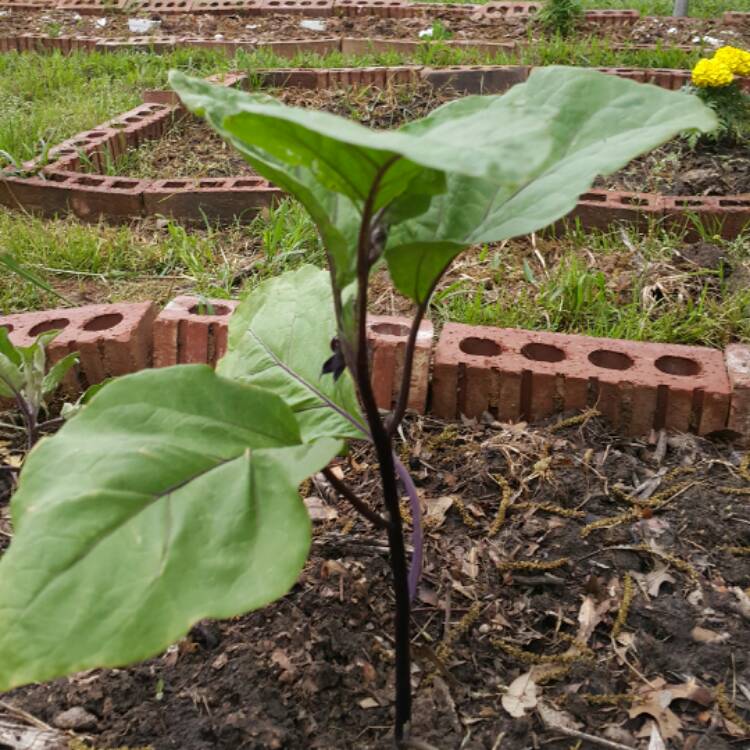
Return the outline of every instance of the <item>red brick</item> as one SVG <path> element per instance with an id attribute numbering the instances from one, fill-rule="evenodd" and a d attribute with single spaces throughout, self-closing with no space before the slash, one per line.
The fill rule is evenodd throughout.
<path id="1" fill-rule="evenodd" d="M 133 11 L 155 13 L 160 14 L 183 13 L 192 11 L 192 0 L 136 0 L 128 5 L 129 10 Z"/>
<path id="2" fill-rule="evenodd" d="M 83 15 L 100 14 L 105 14 L 123 10 L 126 7 L 128 0 L 57 0 L 56 7 L 63 10 L 73 10 Z"/>
<path id="3" fill-rule="evenodd" d="M 144 191 L 145 214 L 167 216 L 186 222 L 203 224 L 207 219 L 212 222 L 229 223 L 238 218 L 252 217 L 262 208 L 270 205 L 281 196 L 281 191 L 261 178 L 250 177 L 160 180 L 146 184 Z"/>
<path id="4" fill-rule="evenodd" d="M 157 311 L 151 302 L 129 304 L 95 305 L 77 308 L 52 310 L 11 315 L 0 318 L 0 326 L 10 329 L 10 339 L 16 345 L 29 346 L 41 332 L 56 329 L 62 331 L 48 348 L 49 362 L 54 363 L 69 353 L 77 351 L 80 355 L 79 371 L 71 375 L 67 382 L 68 387 L 85 387 L 111 377 L 134 372 L 151 366 L 152 326 Z"/>
<path id="5" fill-rule="evenodd" d="M 742 436 L 746 443 L 750 437 L 750 346 L 739 344 L 730 344 L 725 351 L 725 360 L 732 392 L 731 397 L 731 402 L 727 427 Z"/>
<path id="6" fill-rule="evenodd" d="M 592 190 L 581 195 L 575 209 L 554 226 L 557 231 L 567 223 L 578 221 L 584 229 L 610 229 L 614 223 L 625 223 L 646 228 L 650 222 L 662 219 L 664 215 L 664 198 L 659 195 L 647 193 L 632 193 L 610 190 Z"/>
<path id="7" fill-rule="evenodd" d="M 191 296 L 180 296 L 171 301 L 158 316 L 154 322 L 153 333 L 154 367 L 163 367 L 177 364 L 200 363 L 209 364 L 215 366 L 218 360 L 226 352 L 228 325 L 231 314 L 239 303 L 235 301 L 223 300 L 209 300 L 214 312 L 210 315 L 201 312 L 201 299 Z"/>
<path id="8" fill-rule="evenodd" d="M 732 11 L 728 11 L 723 14 L 723 23 L 731 25 L 736 24 L 745 24 L 750 23 L 750 13 L 746 12 Z"/>
<path id="9" fill-rule="evenodd" d="M 192 11 L 196 13 L 229 14 L 254 15 L 259 15 L 263 12 L 262 7 L 262 0 L 192 0 Z"/>
<path id="10" fill-rule="evenodd" d="M 401 18 L 410 17 L 414 14 L 410 3 L 405 0 L 334 0 L 333 9 L 336 15 L 349 17 L 369 15 L 386 18 Z"/>
<path id="11" fill-rule="evenodd" d="M 295 14 L 318 17 L 331 16 L 333 13 L 333 0 L 263 0 L 262 7 L 263 14 Z"/>
<path id="12" fill-rule="evenodd" d="M 541 7 L 542 3 L 524 2 L 506 2 L 489 2 L 480 9 L 479 13 L 484 16 L 488 16 L 494 18 L 503 18 L 507 17 L 520 18 L 527 18 L 537 13 Z"/>
<path id="13" fill-rule="evenodd" d="M 421 77 L 432 84 L 436 88 L 450 86 L 460 93 L 483 94 L 490 94 L 503 93 L 518 83 L 524 82 L 528 76 L 530 70 L 529 66 L 452 66 L 444 68 L 424 68 L 421 73 Z"/>
<path id="14" fill-rule="evenodd" d="M 636 435 L 646 434 L 651 428 L 708 433 L 724 428 L 728 414 L 730 390 L 722 353 L 712 349 L 565 335 L 540 332 L 447 324 L 443 330 L 435 354 L 432 387 L 432 410 L 441 418 L 478 417 L 485 411 L 504 421 L 541 419 L 569 409 L 598 408 L 621 433 Z"/>
<path id="15" fill-rule="evenodd" d="M 685 232 L 688 241 L 700 239 L 701 234 L 696 225 L 696 221 L 710 233 L 715 233 L 727 239 L 735 239 L 750 223 L 750 196 L 746 195 L 726 196 L 725 197 L 699 196 L 665 196 L 663 200 L 664 204 L 665 223 L 670 229 Z"/>
<path id="16" fill-rule="evenodd" d="M 113 130 L 118 133 L 118 142 L 123 151 L 127 148 L 134 148 L 147 141 L 162 137 L 182 113 L 182 109 L 174 105 L 168 105 L 156 103 L 145 103 L 116 117 L 100 126 L 103 129 Z"/>
<path id="17" fill-rule="evenodd" d="M 612 27 L 621 27 L 635 24 L 640 17 L 640 13 L 636 10 L 594 10 L 585 12 L 584 17 L 586 22 L 593 24 Z"/>
<path id="18" fill-rule="evenodd" d="M 411 322 L 410 318 L 370 315 L 367 322 L 368 340 L 371 363 L 371 376 L 377 403 L 380 409 L 389 410 L 393 408 L 400 392 L 401 380 L 403 376 L 404 356 Z M 430 321 L 423 321 L 420 326 L 415 348 L 408 403 L 408 409 L 424 414 L 426 408 L 429 384 L 430 358 L 432 347 L 433 327 Z"/>

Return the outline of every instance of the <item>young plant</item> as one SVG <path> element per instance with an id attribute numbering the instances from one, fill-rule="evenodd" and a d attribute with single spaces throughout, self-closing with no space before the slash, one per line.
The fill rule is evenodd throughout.
<path id="1" fill-rule="evenodd" d="M 243 301 L 231 319 L 228 352 L 215 371 L 200 364 L 146 371 L 113 381 L 53 437 L 43 440 L 27 460 L 11 505 L 15 536 L 0 564 L 0 690 L 95 667 L 122 665 L 157 654 L 203 618 L 226 618 L 263 606 L 289 591 L 307 559 L 311 536 L 309 517 L 296 489 L 301 481 L 321 469 L 338 492 L 388 538 L 395 599 L 395 740 L 400 747 L 418 746 L 410 738 L 410 602 L 416 591 L 422 554 L 417 491 L 391 444 L 406 409 L 416 337 L 433 290 L 451 262 L 465 248 L 539 230 L 567 214 L 598 174 L 611 172 L 687 128 L 714 128 L 715 116 L 695 97 L 580 69 L 550 68 L 534 70 L 528 81 L 502 96 L 471 96 L 442 106 L 427 117 L 394 131 L 374 131 L 330 114 L 283 106 L 266 95 L 244 93 L 173 73 L 170 80 L 188 108 L 204 116 L 225 139 L 240 150 L 255 170 L 296 197 L 314 220 L 326 251 L 328 272 L 307 265 L 264 282 Z M 370 274 L 385 265 L 397 289 L 416 305 L 406 348 L 400 395 L 391 414 L 382 418 L 374 399 L 366 333 Z M 325 467 L 350 439 L 371 442 L 381 478 L 382 506 L 376 509 Z M 412 560 L 408 564 L 399 507 L 400 485 L 410 498 L 415 525 Z M 59 638 L 58 623 L 65 622 L 65 639 Z"/>
<path id="2" fill-rule="evenodd" d="M 740 88 L 737 76 L 750 76 L 750 52 L 728 46 L 717 49 L 712 58 L 701 58 L 693 69 L 691 76 L 691 90 L 717 113 L 719 121 L 719 128 L 707 137 L 711 140 L 739 144 L 745 141 L 750 133 L 750 96 Z"/>
<path id="3" fill-rule="evenodd" d="M 45 406 L 45 398 L 55 391 L 66 374 L 78 361 L 78 353 L 70 353 L 56 363 L 47 372 L 47 347 L 61 332 L 54 330 L 45 332 L 39 335 L 33 344 L 27 347 L 15 347 L 8 337 L 8 330 L 4 327 L 0 327 L 0 397 L 13 400 L 21 413 L 27 434 L 28 448 L 32 447 L 37 440 L 40 425 L 38 420 L 40 412 Z"/>
<path id="4" fill-rule="evenodd" d="M 564 38 L 568 36 L 573 32 L 583 16 L 583 12 L 580 0 L 545 0 L 544 5 L 537 15 L 538 21 L 546 31 Z"/>

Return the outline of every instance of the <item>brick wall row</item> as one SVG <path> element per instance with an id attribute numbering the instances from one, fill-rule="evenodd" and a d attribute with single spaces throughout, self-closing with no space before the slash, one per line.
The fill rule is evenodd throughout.
<path id="1" fill-rule="evenodd" d="M 50 9 L 69 10 L 80 14 L 125 13 L 148 12 L 154 14 L 207 13 L 255 16 L 277 14 L 289 14 L 311 16 L 349 16 L 372 15 L 381 17 L 404 18 L 417 17 L 438 13 L 477 17 L 501 18 L 505 17 L 528 18 L 538 12 L 542 2 L 509 2 L 505 0 L 494 1 L 486 4 L 409 2 L 409 0 L 0 0 L 0 8 L 27 9 Z M 634 10 L 592 10 L 585 13 L 586 22 L 611 26 L 630 25 L 638 19 L 639 13 Z"/>
<path id="2" fill-rule="evenodd" d="M 590 408 L 598 409 L 618 433 L 638 437 L 660 429 L 705 435 L 729 431 L 750 440 L 750 345 L 732 344 L 725 352 L 703 347 L 638 342 L 513 329 L 447 324 L 433 346 L 433 325 L 425 320 L 419 330 L 411 382 L 410 410 L 449 420 L 490 417 L 505 422 L 544 420 Z M 0 316 L 0 322 L 16 345 L 28 345 L 41 333 L 54 329 L 62 331 L 49 348 L 51 363 L 78 350 L 82 360 L 63 385 L 72 394 L 96 382 L 149 367 L 161 367 L 184 363 L 215 365 L 226 349 L 228 321 L 238 302 L 180 296 L 160 311 L 151 303 L 100 305 Z M 379 406 L 387 411 L 393 407 L 399 391 L 410 321 L 402 317 L 370 316 L 367 326 L 375 394 Z"/>

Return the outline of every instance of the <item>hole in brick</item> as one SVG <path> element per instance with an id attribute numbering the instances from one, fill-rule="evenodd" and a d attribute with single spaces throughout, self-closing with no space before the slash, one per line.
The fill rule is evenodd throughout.
<path id="1" fill-rule="evenodd" d="M 9 335 L 14 330 L 14 326 L 11 324 L 5 324 L 1 326 L 0 327 L 3 328 Z"/>
<path id="2" fill-rule="evenodd" d="M 135 187 L 138 185 L 138 181 L 123 180 L 117 180 L 112 183 L 111 187 L 117 189 L 130 189 Z"/>
<path id="3" fill-rule="evenodd" d="M 675 205 L 680 207 L 701 206 L 705 204 L 701 199 L 679 198 L 675 200 Z"/>
<path id="4" fill-rule="evenodd" d="M 383 322 L 374 324 L 369 328 L 375 333 L 385 335 L 405 337 L 409 335 L 409 327 L 403 324 Z"/>
<path id="5" fill-rule="evenodd" d="M 739 207 L 746 208 L 750 207 L 750 201 L 745 200 L 727 199 L 719 199 L 719 205 L 723 207 Z"/>
<path id="6" fill-rule="evenodd" d="M 98 316 L 87 322 L 84 326 L 84 330 L 89 331 L 100 331 L 112 328 L 119 324 L 123 319 L 123 315 L 119 313 L 111 313 Z"/>
<path id="7" fill-rule="evenodd" d="M 210 307 L 206 304 L 203 305 L 197 304 L 190 307 L 188 313 L 195 315 L 207 315 L 224 316 L 229 315 L 231 311 L 229 307 L 219 304 L 211 304 Z"/>
<path id="8" fill-rule="evenodd" d="M 54 173 L 46 175 L 48 181 L 60 183 L 65 182 L 70 178 L 66 176 L 61 174 Z"/>
<path id="9" fill-rule="evenodd" d="M 489 339 L 474 337 L 469 337 L 462 340 L 459 344 L 459 349 L 464 353 L 475 356 L 498 356 L 502 353 L 502 349 L 499 344 Z"/>
<path id="10" fill-rule="evenodd" d="M 237 180 L 233 182 L 233 187 L 237 188 L 250 187 L 256 187 L 263 181 L 260 179 L 256 179 L 254 180 Z"/>
<path id="11" fill-rule="evenodd" d="M 588 357 L 589 361 L 596 366 L 607 369 L 622 370 L 629 369 L 633 364 L 632 358 L 625 354 L 609 350 L 602 349 L 591 352 Z"/>
<path id="12" fill-rule="evenodd" d="M 183 188 L 187 186 L 187 181 L 168 181 L 163 183 L 163 188 Z"/>
<path id="13" fill-rule="evenodd" d="M 87 186 L 95 187 L 100 186 L 104 183 L 104 179 L 98 179 L 90 177 L 81 177 L 76 180 L 76 184 Z"/>
<path id="14" fill-rule="evenodd" d="M 552 345 L 540 343 L 531 343 L 524 346 L 521 350 L 523 356 L 530 360 L 548 362 L 558 362 L 565 359 L 565 353 L 560 349 Z"/>
<path id="15" fill-rule="evenodd" d="M 656 360 L 655 365 L 658 370 L 667 374 L 679 376 L 694 376 L 700 373 L 701 369 L 700 365 L 697 361 L 684 357 L 668 355 L 660 357 Z"/>
<path id="16" fill-rule="evenodd" d="M 59 318 L 39 323 L 30 329 L 29 334 L 33 336 L 37 336 L 45 332 L 53 330 L 61 330 L 65 328 L 69 325 L 70 321 L 64 318 Z"/>
<path id="17" fill-rule="evenodd" d="M 83 137 L 87 139 L 92 139 L 99 138 L 105 135 L 103 132 L 99 131 L 92 131 L 83 136 Z"/>
<path id="18" fill-rule="evenodd" d="M 200 180 L 197 185 L 202 188 L 218 188 L 224 186 L 225 182 L 224 180 Z"/>
<path id="19" fill-rule="evenodd" d="M 649 200 L 641 197 L 635 196 L 621 196 L 621 202 L 626 205 L 641 206 L 645 206 L 649 205 Z"/>
<path id="20" fill-rule="evenodd" d="M 580 196 L 580 201 L 602 202 L 606 202 L 607 198 L 606 194 L 600 193 L 585 193 Z"/>

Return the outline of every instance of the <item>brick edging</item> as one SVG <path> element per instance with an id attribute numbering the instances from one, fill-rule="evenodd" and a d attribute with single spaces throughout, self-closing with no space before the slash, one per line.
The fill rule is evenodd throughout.
<path id="1" fill-rule="evenodd" d="M 82 157 L 98 170 L 126 150 L 163 134 L 171 121 L 186 115 L 173 91 L 149 91 L 144 96 L 144 104 L 50 149 L 51 163 L 43 168 L 39 176 L 21 177 L 0 173 L 0 204 L 48 215 L 70 212 L 87 221 L 104 217 L 115 221 L 151 215 L 166 215 L 180 221 L 201 223 L 207 218 L 226 223 L 239 216 L 250 216 L 281 197 L 281 191 L 260 177 L 150 180 L 80 173 Z M 691 237 L 698 233 L 692 218 L 697 218 L 705 228 L 729 240 L 737 237 L 750 222 L 750 194 L 718 196 L 681 196 L 594 189 L 581 196 L 575 209 L 565 219 L 578 221 L 586 229 L 606 229 L 618 221 L 645 228 L 654 219 Z M 375 85 L 400 84 L 423 80 L 437 87 L 448 85 L 462 93 L 499 93 L 526 79 L 531 69 L 526 66 L 450 66 L 443 68 L 408 66 L 323 69 L 267 69 L 254 72 L 262 85 L 276 87 L 331 88 L 349 85 Z M 664 69 L 598 68 L 603 72 L 672 89 L 680 89 L 689 79 L 689 71 Z M 233 87 L 241 84 L 247 76 L 237 73 L 210 77 Z M 32 169 L 35 162 L 29 162 L 25 168 Z"/>
<path id="2" fill-rule="evenodd" d="M 167 15 L 191 13 L 231 14 L 235 15 L 254 16 L 286 14 L 324 17 L 333 16 L 348 17 L 366 15 L 397 18 L 411 18 L 437 12 L 469 17 L 503 17 L 530 18 L 541 8 L 541 2 L 509 2 L 505 0 L 490 2 L 485 5 L 446 3 L 410 2 L 406 0 L 0 0 L 0 8 L 43 10 L 70 10 L 80 14 L 123 13 L 146 12 Z M 585 17 L 586 22 L 611 26 L 632 24 L 640 17 L 637 10 L 587 10 Z"/>
<path id="3" fill-rule="evenodd" d="M 433 347 L 433 325 L 425 320 L 418 336 L 409 408 L 417 413 L 430 413 L 444 419 L 491 417 L 506 422 L 545 420 L 566 412 L 597 408 L 620 434 L 640 436 L 659 429 L 706 434 L 729 431 L 750 440 L 750 346 L 732 343 L 725 352 L 704 347 L 629 341 L 516 329 L 446 324 Z M 80 365 L 70 372 L 62 387 L 71 396 L 95 382 L 147 368 L 186 363 L 215 365 L 226 349 L 228 320 L 238 302 L 225 300 L 202 300 L 184 294 L 159 311 L 151 302 L 96 305 L 16 314 L 0 317 L 0 326 L 6 327 L 14 344 L 27 346 L 40 333 L 55 328 L 63 330 L 48 349 L 51 363 L 76 350 L 81 354 Z M 368 337 L 374 389 L 380 408 L 392 409 L 400 383 L 406 341 L 410 323 L 408 318 L 372 315 L 368 319 Z"/>

